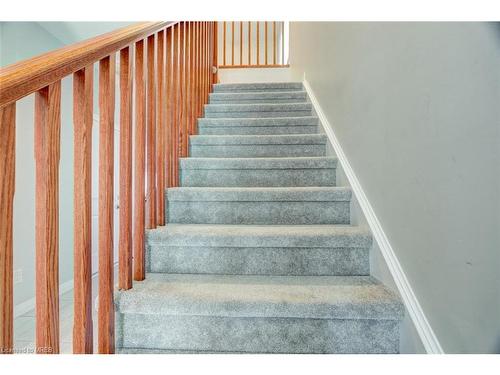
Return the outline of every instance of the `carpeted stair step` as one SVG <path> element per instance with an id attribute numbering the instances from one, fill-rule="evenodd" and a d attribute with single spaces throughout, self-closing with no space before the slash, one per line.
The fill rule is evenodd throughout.
<path id="1" fill-rule="evenodd" d="M 215 92 L 209 94 L 209 104 L 244 104 L 267 103 L 302 103 L 307 101 L 307 95 L 305 91 L 279 91 L 273 92 L 271 91 L 265 92 L 237 92 L 221 93 Z"/>
<path id="2" fill-rule="evenodd" d="M 243 119 L 233 118 L 202 118 L 198 119 L 198 130 L 200 135 L 267 135 L 290 134 L 313 134 L 318 133 L 318 117 L 308 116 L 310 117 L 291 117 L 269 118 L 247 118 Z"/>
<path id="3" fill-rule="evenodd" d="M 326 136 L 321 134 L 296 134 L 294 135 L 202 135 L 190 136 L 189 143 L 190 153 L 190 157 L 241 158 L 264 157 L 302 157 L 325 156 L 326 152 Z"/>
<path id="4" fill-rule="evenodd" d="M 312 105 L 309 103 L 277 103 L 275 104 L 206 104 L 204 107 L 204 113 L 206 118 L 257 118 L 280 117 L 289 117 L 312 116 Z"/>
<path id="5" fill-rule="evenodd" d="M 369 275 L 369 251 L 372 241 L 370 233 L 366 228 L 349 226 L 326 225 L 306 226 L 211 225 L 169 224 L 147 232 L 147 272 L 190 274 L 271 275 Z"/>
<path id="6" fill-rule="evenodd" d="M 350 209 L 351 189 L 344 187 L 291 187 L 285 188 L 271 187 L 265 188 L 259 187 L 245 188 L 189 187 L 167 189 L 167 223 L 197 224 L 271 224 L 282 225 L 339 224 L 348 224 L 350 220 Z"/>
<path id="7" fill-rule="evenodd" d="M 161 274 L 147 274 L 145 281 L 134 283 L 134 289 L 117 292 L 115 300 L 116 310 L 117 347 L 125 351 L 134 349 L 175 350 L 221 352 L 271 353 L 394 353 L 398 352 L 399 332 L 398 325 L 404 314 L 403 306 L 398 297 L 370 276 L 263 276 L 189 275 Z"/>
<path id="8" fill-rule="evenodd" d="M 198 158 L 192 157 L 180 159 L 180 186 L 187 187 L 280 187 L 327 186 L 335 186 L 337 159 L 332 157 L 305 157 L 283 158 Z"/>
<path id="9" fill-rule="evenodd" d="M 261 83 L 233 83 L 213 84 L 213 92 L 217 93 L 222 92 L 257 92 L 270 91 L 274 92 L 279 91 L 301 91 L 304 89 L 301 82 L 265 82 Z"/>

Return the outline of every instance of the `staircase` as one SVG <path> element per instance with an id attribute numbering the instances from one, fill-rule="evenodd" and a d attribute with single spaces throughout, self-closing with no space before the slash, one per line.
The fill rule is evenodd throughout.
<path id="1" fill-rule="evenodd" d="M 399 349 L 399 324 L 405 311 L 399 298 L 370 275 L 369 255 L 372 239 L 368 229 L 350 226 L 351 189 L 336 186 L 337 158 L 326 156 L 326 137 L 319 133 L 318 121 L 301 83 L 261 83 L 257 84 L 215 84 L 203 118 L 199 119 L 199 135 L 190 137 L 190 157 L 180 160 L 180 187 L 167 189 L 167 225 L 147 232 L 147 276 L 145 281 L 134 283 L 134 288 L 116 293 L 116 346 L 120 353 L 198 352 L 283 353 L 397 353 Z"/>

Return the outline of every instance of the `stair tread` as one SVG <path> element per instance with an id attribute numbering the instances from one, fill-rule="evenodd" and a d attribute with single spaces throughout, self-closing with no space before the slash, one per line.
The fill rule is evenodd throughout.
<path id="1" fill-rule="evenodd" d="M 248 103 L 244 104 L 230 103 L 212 103 L 203 105 L 206 113 L 221 112 L 284 112 L 303 111 L 307 111 L 312 109 L 312 104 L 305 102 L 303 103 Z"/>
<path id="2" fill-rule="evenodd" d="M 324 134 L 293 134 L 291 135 L 194 135 L 190 136 L 190 145 L 249 145 L 268 144 L 272 145 L 283 144 L 291 145 L 326 144 L 327 138 Z"/>
<path id="3" fill-rule="evenodd" d="M 307 202 L 332 201 L 349 201 L 351 197 L 351 189 L 348 187 L 175 187 L 167 189 L 167 197 L 169 201 L 255 201 L 262 202 L 266 201 L 273 202 L 290 202 L 294 201 Z"/>
<path id="4" fill-rule="evenodd" d="M 303 169 L 308 168 L 312 169 L 327 168 L 335 168 L 337 164 L 337 158 L 333 157 L 272 157 L 250 158 L 215 158 L 193 157 L 179 159 L 181 169 L 243 169 Z"/>
<path id="5" fill-rule="evenodd" d="M 329 319 L 359 319 L 400 320 L 403 316 L 403 307 L 397 295 L 392 292 L 371 276 L 261 276 L 173 274 L 149 273 L 144 281 L 135 283 L 133 289 L 117 292 L 116 299 L 117 311 L 121 313 L 146 314 L 243 317 L 267 317 Z"/>
<path id="6" fill-rule="evenodd" d="M 243 247 L 352 247 L 362 248 L 371 246 L 371 235 L 369 230 L 363 227 L 344 225 L 243 225 L 187 224 L 169 224 L 147 231 L 147 239 L 149 243 L 159 243 L 168 241 L 169 245 L 212 246 Z"/>
<path id="7" fill-rule="evenodd" d="M 265 126 L 314 126 L 318 124 L 318 117 L 314 116 L 300 116 L 298 117 L 278 117 L 256 118 L 202 118 L 198 119 L 198 126 L 228 127 Z"/>
<path id="8" fill-rule="evenodd" d="M 239 92 L 214 92 L 209 94 L 210 98 L 247 98 L 293 98 L 301 97 L 306 98 L 307 94 L 305 90 L 273 91 L 270 90 L 266 91 Z"/>

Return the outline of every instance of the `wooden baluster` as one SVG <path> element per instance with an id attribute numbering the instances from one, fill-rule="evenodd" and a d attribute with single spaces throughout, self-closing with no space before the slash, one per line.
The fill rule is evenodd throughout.
<path id="1" fill-rule="evenodd" d="M 201 22 L 200 25 L 200 103 L 201 113 L 203 113 L 204 107 L 204 96 L 203 92 L 204 88 L 204 38 L 204 22 Z"/>
<path id="2" fill-rule="evenodd" d="M 256 63 L 257 66 L 261 65 L 260 64 L 260 23 L 258 20 L 256 23 Z"/>
<path id="3" fill-rule="evenodd" d="M 265 51 L 265 65 L 268 65 L 268 23 L 266 20 L 265 25 L 265 45 L 264 43 Z"/>
<path id="4" fill-rule="evenodd" d="M 205 98 L 204 103 L 207 104 L 208 100 L 208 87 L 209 75 L 208 71 L 209 59 L 209 51 L 210 51 L 208 39 L 209 39 L 209 22 L 205 22 L 205 60 L 204 71 L 205 77 L 204 75 L 205 83 Z"/>
<path id="5" fill-rule="evenodd" d="M 234 37 L 235 33 L 234 26 L 234 21 L 232 21 L 231 26 L 232 41 L 231 52 L 231 65 L 233 66 L 235 65 L 234 60 L 234 43 L 235 45 Z"/>
<path id="6" fill-rule="evenodd" d="M 91 158 L 92 154 L 93 99 L 93 64 L 73 74 L 73 111 L 74 133 L 74 314 L 73 337 L 73 353 L 78 354 L 93 353 L 92 289 L 92 261 L 91 230 L 92 210 L 91 206 L 92 170 Z"/>
<path id="7" fill-rule="evenodd" d="M 218 53 L 218 46 L 219 42 L 218 31 L 218 22 L 214 22 L 213 25 L 213 66 L 215 70 L 213 73 L 212 82 L 214 84 L 218 83 L 218 70 L 219 66 L 218 61 L 219 58 Z"/>
<path id="8" fill-rule="evenodd" d="M 165 221 L 164 202 L 165 190 L 164 179 L 165 157 L 165 113 L 166 109 L 165 96 L 165 73 L 164 69 L 165 47 L 165 32 L 162 30 L 157 33 L 157 75 L 158 93 L 157 100 L 158 121 L 156 130 L 157 150 L 156 158 L 157 172 L 157 200 L 156 198 L 157 206 L 156 212 L 157 214 L 157 225 L 164 225 Z"/>
<path id="9" fill-rule="evenodd" d="M 181 140 L 181 157 L 187 157 L 188 128 L 189 116 L 188 104 L 189 82 L 188 83 L 189 75 L 189 56 L 188 58 L 189 51 L 189 47 L 188 43 L 189 39 L 189 22 L 184 22 L 183 41 L 183 88 L 182 92 L 183 98 L 182 117 Z"/>
<path id="10" fill-rule="evenodd" d="M 15 184 L 15 132 L 16 104 L 12 103 L 0 109 L 0 131 L 1 135 L 0 140 L 0 354 L 5 354 L 12 353 L 13 347 L 13 237 L 13 203 Z"/>
<path id="11" fill-rule="evenodd" d="M 251 21 L 249 21 L 248 24 L 248 64 L 250 67 L 251 63 Z"/>
<path id="12" fill-rule="evenodd" d="M 284 22 L 281 22 L 281 44 L 282 56 L 281 65 L 285 65 L 285 54 L 284 50 L 285 46 L 285 30 L 284 26 L 285 26 Z"/>
<path id="13" fill-rule="evenodd" d="M 115 56 L 111 55 L 100 60 L 99 65 L 99 110 L 100 114 L 99 145 L 99 266 L 98 324 L 98 351 L 102 354 L 114 353 L 115 344 L 114 331 L 114 304 L 113 300 L 114 278 L 113 234 L 114 196 L 114 184 L 113 180 L 114 170 L 114 122 L 115 100 Z"/>
<path id="14" fill-rule="evenodd" d="M 185 68 L 186 64 L 185 53 L 185 32 L 186 34 L 185 22 L 181 22 L 180 35 L 180 88 L 179 92 L 180 100 L 179 132 L 178 135 L 179 143 L 178 148 L 179 146 L 178 152 L 179 158 L 184 156 L 184 149 L 185 125 L 186 115 L 185 111 L 186 105 L 186 100 L 185 83 L 186 79 Z M 179 160 L 177 160 L 177 169 L 178 167 Z"/>
<path id="15" fill-rule="evenodd" d="M 165 73 L 166 81 L 166 86 L 167 100 L 166 109 L 165 142 L 166 147 L 165 151 L 166 163 L 166 172 L 165 187 L 172 187 L 172 164 L 171 153 L 172 145 L 171 130 L 173 125 L 172 122 L 172 110 L 174 95 L 172 81 L 172 27 L 166 28 L 166 75 Z"/>
<path id="16" fill-rule="evenodd" d="M 214 74 L 213 72 L 216 65 L 216 44 L 217 46 L 216 39 L 216 25 L 217 23 L 212 21 L 210 25 L 211 41 L 210 55 L 209 68 L 210 86 L 209 84 L 210 92 L 214 91 L 213 90 L 213 84 L 215 83 L 214 78 Z"/>
<path id="17" fill-rule="evenodd" d="M 200 28 L 200 103 L 201 111 L 203 111 L 204 107 L 204 53 L 204 43 L 205 23 L 201 21 Z"/>
<path id="18" fill-rule="evenodd" d="M 35 98 L 35 151 L 36 173 L 36 207 L 35 224 L 36 232 L 35 236 L 36 252 L 36 347 L 38 353 L 59 353 L 59 274 L 58 269 L 59 235 L 59 170 L 60 148 L 60 114 L 61 82 L 59 81 L 37 91 Z"/>
<path id="19" fill-rule="evenodd" d="M 146 117 L 146 101 L 144 49 L 144 41 L 142 40 L 135 43 L 135 151 L 135 167 L 134 190 L 134 235 L 133 239 L 134 253 L 134 280 L 140 281 L 145 279 L 145 253 L 144 249 L 145 213 L 145 159 Z"/>
<path id="20" fill-rule="evenodd" d="M 126 290 L 132 288 L 132 73 L 132 63 L 130 47 L 125 47 L 120 52 L 120 135 L 119 164 L 120 168 L 119 177 L 120 181 L 119 200 L 119 222 L 120 226 L 119 233 L 119 289 Z"/>
<path id="21" fill-rule="evenodd" d="M 227 27 L 226 22 L 225 20 L 223 23 L 223 65 L 225 66 L 227 65 L 226 58 L 226 31 Z"/>
<path id="22" fill-rule="evenodd" d="M 174 97 L 172 110 L 173 119 L 171 132 L 172 146 L 171 152 L 172 158 L 172 172 L 173 177 L 172 182 L 172 186 L 178 186 L 178 137 L 179 115 L 179 106 L 180 102 L 179 97 L 179 90 L 180 86 L 179 77 L 179 45 L 180 25 L 179 23 L 174 26 L 173 33 L 173 93 Z"/>
<path id="23" fill-rule="evenodd" d="M 276 25 L 276 21 L 273 21 L 273 65 L 275 65 L 277 64 L 276 57 L 276 48 L 277 40 Z"/>
<path id="24" fill-rule="evenodd" d="M 200 89 L 201 79 L 200 81 L 201 61 L 201 22 L 197 22 L 196 35 L 196 107 L 197 105 L 196 113 L 196 117 L 200 117 L 202 112 L 201 103 Z"/>
<path id="25" fill-rule="evenodd" d="M 243 65 L 243 23 L 244 22 L 240 21 L 240 65 Z"/>
<path id="26" fill-rule="evenodd" d="M 146 147 L 147 157 L 147 188 L 147 202 L 146 206 L 147 214 L 147 221 L 146 228 L 151 229 L 156 228 L 156 138 L 156 90 L 155 57 L 155 35 L 153 34 L 147 38 L 147 125 Z"/>
<path id="27" fill-rule="evenodd" d="M 195 121 L 194 106 L 194 45 L 194 22 L 189 22 L 189 28 L 190 32 L 189 33 L 189 95 L 188 99 L 189 111 L 189 130 L 188 135 L 194 134 Z M 188 151 L 189 149 L 189 138 L 188 140 Z"/>

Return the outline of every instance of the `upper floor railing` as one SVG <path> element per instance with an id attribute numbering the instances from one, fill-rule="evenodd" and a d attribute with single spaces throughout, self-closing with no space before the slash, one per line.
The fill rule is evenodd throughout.
<path id="1" fill-rule="evenodd" d="M 35 93 L 34 133 L 35 137 L 35 169 L 36 339 L 36 352 L 59 353 L 59 226 L 59 205 L 71 202 L 59 202 L 59 178 L 61 99 L 61 79 L 73 75 L 74 177 L 74 301 L 73 353 L 93 353 L 91 238 L 91 169 L 93 106 L 93 80 L 94 64 L 98 64 L 99 160 L 98 248 L 99 252 L 98 325 L 97 339 L 99 353 L 114 353 L 114 348 L 113 201 L 114 147 L 115 87 L 118 87 L 120 132 L 119 173 L 119 267 L 118 288 L 132 289 L 132 280 L 143 280 L 145 275 L 144 230 L 165 224 L 164 188 L 179 185 L 178 158 L 188 156 L 188 136 L 197 132 L 196 118 L 201 116 L 212 84 L 217 81 L 217 24 L 213 22 L 144 22 L 127 27 L 11 65 L 0 69 L 0 353 L 11 353 L 13 349 L 13 202 L 15 187 L 15 155 L 16 101 L 30 94 Z M 119 67 L 119 82 L 115 82 L 116 66 Z"/>
<path id="2" fill-rule="evenodd" d="M 219 44 L 220 46 L 218 60 L 220 63 L 220 68 L 276 68 L 288 66 L 288 24 L 285 22 L 251 21 L 227 22 L 218 22 L 219 36 Z"/>

